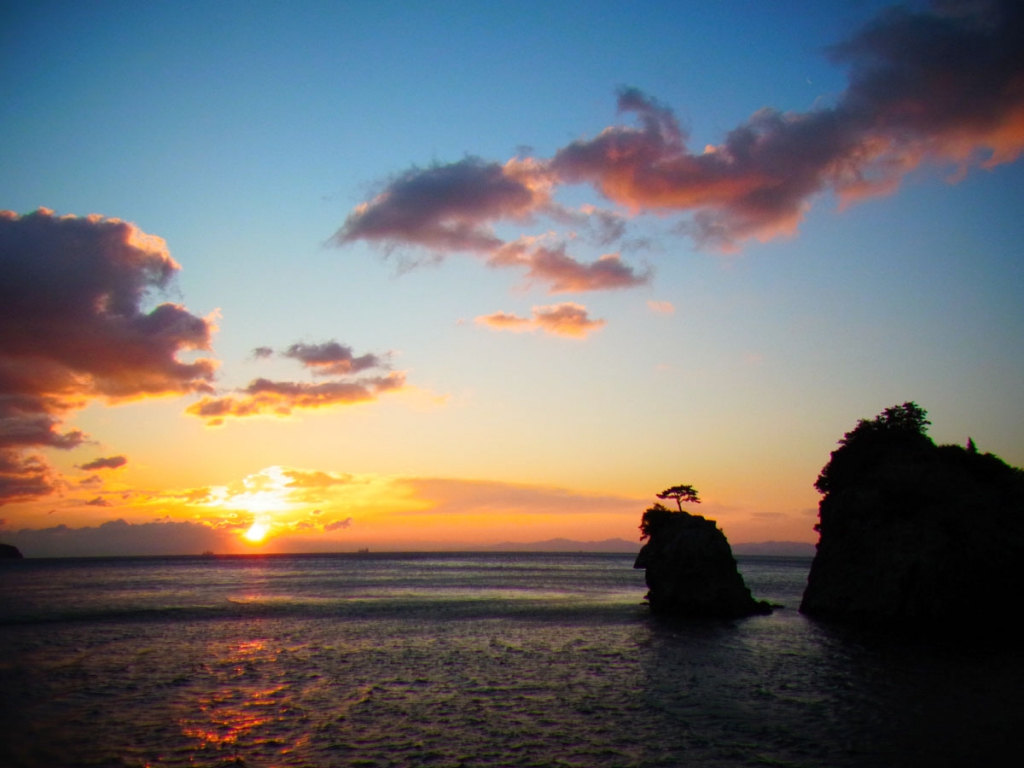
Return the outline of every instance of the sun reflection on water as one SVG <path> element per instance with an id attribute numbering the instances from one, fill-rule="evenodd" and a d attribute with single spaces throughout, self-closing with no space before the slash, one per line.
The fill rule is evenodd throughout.
<path id="1" fill-rule="evenodd" d="M 199 694 L 191 704 L 188 713 L 177 721 L 183 735 L 197 742 L 196 748 L 202 750 L 267 745 L 282 753 L 292 749 L 287 743 L 273 735 L 275 723 L 285 722 L 289 706 L 288 685 L 284 683 L 267 684 L 262 679 L 265 665 L 276 663 L 276 655 L 263 640 L 248 640 L 235 643 L 220 650 L 210 664 L 203 667 L 214 675 L 216 685 L 212 691 Z"/>

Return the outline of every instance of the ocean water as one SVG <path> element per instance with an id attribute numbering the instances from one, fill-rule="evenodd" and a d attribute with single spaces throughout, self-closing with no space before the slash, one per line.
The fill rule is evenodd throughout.
<path id="1" fill-rule="evenodd" d="M 806 559 L 738 558 L 754 596 L 787 606 L 770 615 L 731 622 L 666 621 L 648 615 L 643 577 L 626 554 L 510 554 L 391 554 L 251 557 L 28 560 L 0 566 L 0 766 L 580 766 L 980 766 L 1017 764 L 1024 721 L 1024 657 L 1017 643 L 968 643 L 940 637 L 890 638 L 855 633 L 811 621 L 796 611 L 810 564 Z"/>

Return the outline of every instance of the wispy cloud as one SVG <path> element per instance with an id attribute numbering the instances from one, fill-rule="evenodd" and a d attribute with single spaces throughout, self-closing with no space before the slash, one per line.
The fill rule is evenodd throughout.
<path id="1" fill-rule="evenodd" d="M 212 426 L 220 425 L 228 418 L 244 418 L 258 416 L 287 416 L 296 410 L 307 410 L 359 403 L 375 400 L 382 394 L 401 389 L 405 384 L 405 375 L 399 372 L 392 372 L 382 376 L 366 377 L 350 381 L 333 381 L 316 384 L 301 382 L 275 381 L 259 378 L 232 394 L 205 397 L 187 408 L 187 413 L 203 418 Z"/>
<path id="2" fill-rule="evenodd" d="M 271 466 L 225 486 L 135 493 L 116 509 L 120 519 L 83 527 L 55 526 L 40 530 L 4 528 L 2 537 L 33 557 L 50 556 L 197 553 L 210 549 L 221 552 L 248 551 L 240 537 L 256 519 L 269 528 L 266 551 L 324 551 L 335 547 L 380 546 L 413 550 L 455 543 L 447 529 L 454 518 L 473 534 L 461 543 L 494 543 L 512 538 L 527 518 L 554 536 L 565 536 L 585 521 L 618 530 L 622 520 L 631 533 L 647 499 L 579 492 L 567 488 L 474 479 L 357 475 L 318 470 Z M 410 516 L 419 520 L 419 526 L 409 526 Z M 432 537 L 431 528 L 436 521 L 437 531 Z"/>
<path id="3" fill-rule="evenodd" d="M 92 471 L 102 469 L 114 469 L 122 467 L 127 464 L 127 458 L 122 455 L 99 458 L 78 466 L 78 468 L 87 471 Z"/>
<path id="4" fill-rule="evenodd" d="M 647 300 L 647 307 L 656 314 L 669 315 L 675 313 L 675 308 L 671 301 L 664 300 Z"/>
<path id="5" fill-rule="evenodd" d="M 355 358 L 351 348 L 332 341 L 316 344 L 295 343 L 290 346 L 283 352 L 283 356 L 297 360 L 316 375 L 345 375 L 386 366 L 380 357 L 369 353 Z"/>
<path id="6" fill-rule="evenodd" d="M 505 244 L 492 253 L 486 262 L 493 267 L 525 267 L 527 280 L 546 285 L 550 294 L 573 293 L 628 288 L 649 283 L 651 278 L 650 270 L 640 273 L 622 261 L 618 253 L 605 254 L 593 263 L 583 263 L 569 256 L 563 243 L 549 246 L 538 244 L 539 238 L 525 236 L 515 241 Z"/>
<path id="7" fill-rule="evenodd" d="M 604 514 L 634 514 L 646 500 L 619 496 L 582 493 L 559 487 L 480 480 L 471 480 L 452 478 L 403 478 L 395 481 L 395 486 L 404 489 L 419 502 L 415 514 L 472 515 L 482 516 L 503 513 L 547 515 Z"/>
<path id="8" fill-rule="evenodd" d="M 517 332 L 541 330 L 549 334 L 568 337 L 583 338 L 589 334 L 600 329 L 606 324 L 606 320 L 590 318 L 586 307 L 572 302 L 567 302 L 555 305 L 533 307 L 531 319 L 504 312 L 499 312 L 475 318 L 474 322 L 498 330 L 505 330 Z"/>
<path id="9" fill-rule="evenodd" d="M 557 239 L 551 244 L 539 244 L 539 238 L 525 237 L 508 243 L 494 233 L 493 225 L 500 222 L 532 223 L 540 214 L 585 230 L 594 239 L 607 245 L 622 236 L 625 224 L 619 215 L 588 206 L 574 211 L 552 202 L 550 195 L 554 180 L 545 163 L 532 159 L 513 158 L 503 165 L 470 157 L 450 164 L 437 164 L 425 169 L 413 168 L 390 180 L 375 198 L 356 207 L 331 241 L 338 246 L 361 240 L 379 244 L 389 252 L 403 246 L 418 246 L 440 256 L 463 251 L 484 256 L 490 266 L 524 268 L 529 281 L 547 285 L 552 293 L 593 291 L 629 287 L 649 282 L 650 272 L 639 273 L 622 262 L 618 254 L 610 254 L 589 265 L 568 256 L 565 243 Z"/>
<path id="10" fill-rule="evenodd" d="M 282 357 L 295 360 L 315 376 L 330 376 L 334 380 L 317 383 L 270 380 L 262 377 L 253 380 L 245 387 L 228 392 L 204 397 L 186 409 L 187 413 L 204 419 L 211 426 L 220 426 L 229 418 L 245 418 L 261 416 L 287 417 L 297 410 L 309 410 L 356 404 L 374 400 L 384 393 L 404 389 L 406 381 L 404 373 L 391 371 L 386 356 L 371 354 L 356 356 L 350 347 L 331 340 L 320 343 L 295 343 L 278 353 Z M 273 347 L 261 346 L 253 350 L 252 357 L 257 360 L 267 359 L 275 354 Z M 354 376 L 373 369 L 381 371 L 378 375 Z"/>
<path id="11" fill-rule="evenodd" d="M 211 392 L 216 361 L 203 357 L 187 363 L 178 356 L 187 351 L 209 350 L 214 321 L 194 315 L 177 303 L 162 303 L 146 310 L 151 295 L 168 289 L 179 269 L 162 239 L 149 235 L 128 222 L 96 216 L 60 216 L 44 209 L 25 215 L 0 210 L 0 265 L 4 279 L 0 281 L 0 368 L 0 503 L 29 499 L 55 491 L 60 477 L 33 448 L 72 449 L 87 439 L 79 430 L 60 431 L 64 417 L 95 399 L 118 402 L 156 396 Z"/>

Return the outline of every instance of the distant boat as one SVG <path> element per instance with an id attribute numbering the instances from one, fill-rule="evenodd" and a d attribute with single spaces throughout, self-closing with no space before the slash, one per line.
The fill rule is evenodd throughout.
<path id="1" fill-rule="evenodd" d="M 210 550 L 205 550 L 202 554 L 201 556 L 204 557 L 209 558 L 216 557 L 216 555 L 214 551 Z"/>
<path id="2" fill-rule="evenodd" d="M 358 549 L 357 550 L 357 554 L 368 554 L 370 549 L 366 548 L 360 548 Z"/>

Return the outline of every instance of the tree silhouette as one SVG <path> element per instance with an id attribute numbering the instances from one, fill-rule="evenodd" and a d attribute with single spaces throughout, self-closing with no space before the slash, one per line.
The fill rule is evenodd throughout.
<path id="1" fill-rule="evenodd" d="M 681 502 L 686 501 L 689 503 L 700 503 L 697 492 L 691 485 L 678 485 L 669 488 L 660 493 L 656 494 L 657 498 L 664 500 L 667 499 L 672 499 L 676 501 L 680 512 L 682 512 Z"/>
<path id="2" fill-rule="evenodd" d="M 831 453 L 830 460 L 822 470 L 814 485 L 817 490 L 824 495 L 841 490 L 861 476 L 883 462 L 889 453 L 926 452 L 935 445 L 927 434 L 928 421 L 927 412 L 913 401 L 885 409 L 876 419 L 861 419 L 853 430 L 847 432 L 839 442 L 840 447 Z"/>
<path id="3" fill-rule="evenodd" d="M 648 508 L 643 514 L 640 526 L 641 536 L 641 541 L 650 537 L 663 527 L 671 518 L 674 515 L 678 514 L 673 512 L 659 503 L 655 503 L 652 507 Z"/>

